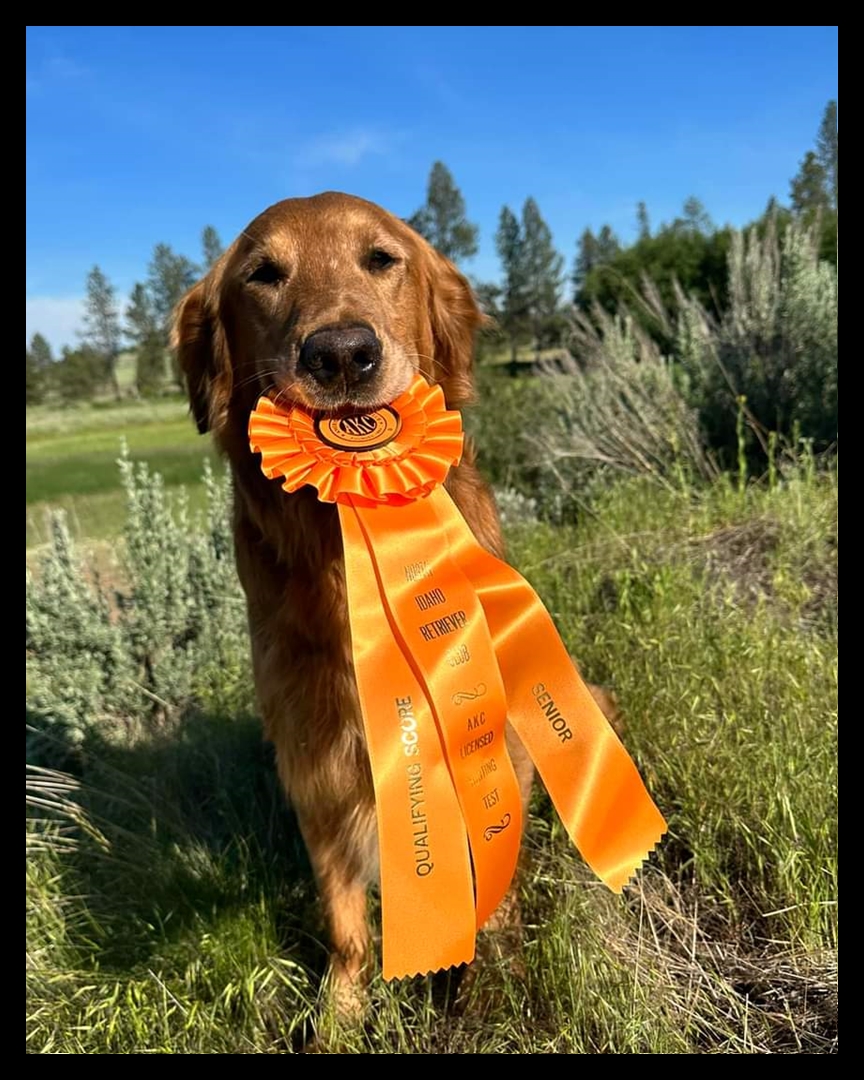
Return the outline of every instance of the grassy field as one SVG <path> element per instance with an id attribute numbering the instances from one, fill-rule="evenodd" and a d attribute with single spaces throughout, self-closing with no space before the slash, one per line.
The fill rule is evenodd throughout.
<path id="1" fill-rule="evenodd" d="M 509 525 L 510 560 L 534 583 L 589 678 L 615 687 L 625 712 L 626 741 L 670 823 L 670 833 L 637 882 L 620 898 L 607 893 L 581 864 L 542 792 L 537 792 L 527 836 L 522 886 L 525 928 L 520 956 L 487 962 L 466 1000 L 458 1002 L 456 976 L 371 986 L 372 1008 L 363 1028 L 317 1018 L 326 953 L 309 870 L 292 816 L 285 808 L 254 712 L 247 670 L 232 672 L 231 708 L 215 694 L 146 715 L 100 719 L 84 744 L 58 745 L 30 771 L 32 814 L 28 828 L 28 1052 L 56 1054 L 292 1053 L 304 1051 L 317 1030 L 318 1048 L 341 1053 L 745 1053 L 836 1053 L 837 1045 L 836 963 L 837 479 L 806 458 L 774 484 L 739 489 L 724 478 L 709 487 L 660 488 L 631 478 L 596 491 L 579 525 L 555 527 L 532 520 Z M 114 465 L 121 435 L 175 484 L 197 480 L 207 448 L 177 402 L 155 406 L 28 418 L 29 511 L 71 502 L 84 538 L 114 535 L 123 522 L 123 497 Z"/>
<path id="2" fill-rule="evenodd" d="M 185 485 L 194 491 L 199 486 L 203 459 L 214 456 L 210 440 L 200 437 L 189 416 L 186 402 L 179 398 L 149 402 L 131 402 L 122 406 L 84 405 L 72 409 L 36 408 L 27 411 L 26 442 L 26 546 L 33 547 L 46 542 L 46 511 L 54 506 L 66 509 L 76 535 L 96 540 L 116 535 L 123 525 L 124 505 L 117 462 L 124 440 L 133 456 L 147 459 L 162 475 L 169 486 Z"/>

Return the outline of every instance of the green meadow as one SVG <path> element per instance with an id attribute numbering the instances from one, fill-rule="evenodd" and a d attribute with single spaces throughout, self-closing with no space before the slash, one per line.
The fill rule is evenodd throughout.
<path id="1" fill-rule="evenodd" d="M 149 460 L 170 486 L 184 485 L 193 490 L 199 486 L 203 459 L 214 457 L 210 441 L 200 436 L 189 418 L 187 404 L 179 399 L 125 404 L 88 404 L 66 409 L 40 406 L 27 411 L 26 448 L 26 543 L 28 548 L 46 543 L 46 514 L 50 508 L 64 508 L 77 535 L 91 539 L 107 539 L 121 530 L 124 517 L 124 502 L 117 463 L 124 442 L 132 455 Z"/>

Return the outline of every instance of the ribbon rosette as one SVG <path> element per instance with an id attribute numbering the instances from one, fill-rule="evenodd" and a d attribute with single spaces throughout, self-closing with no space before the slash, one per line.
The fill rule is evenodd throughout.
<path id="1" fill-rule="evenodd" d="M 263 396 L 250 417 L 250 445 L 268 479 L 280 478 L 288 493 L 311 484 L 321 500 L 337 504 L 343 538 L 353 657 L 375 788 L 380 853 L 384 978 L 391 979 L 460 964 L 473 959 L 476 934 L 503 899 L 516 868 L 522 829 L 520 792 L 504 739 L 508 718 L 532 759 L 573 842 L 598 876 L 614 891 L 620 891 L 665 832 L 666 824 L 644 787 L 638 771 L 576 671 L 550 617 L 532 588 L 516 571 L 481 547 L 442 485 L 451 466 L 460 461 L 463 439 L 460 413 L 446 409 L 442 391 L 417 375 L 408 390 L 379 411 L 357 416 L 316 415 L 297 405 L 284 409 Z"/>

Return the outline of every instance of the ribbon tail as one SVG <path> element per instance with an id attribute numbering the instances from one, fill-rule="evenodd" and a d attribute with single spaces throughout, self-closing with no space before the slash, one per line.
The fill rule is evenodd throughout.
<path id="1" fill-rule="evenodd" d="M 601 880 L 613 891 L 620 892 L 667 830 L 666 823 L 648 793 L 636 767 L 577 672 L 550 617 L 534 590 L 514 569 L 488 553 L 477 542 L 454 503 L 443 489 L 437 489 L 430 497 L 446 531 L 448 545 L 476 589 L 491 632 L 507 696 L 509 719 L 534 761 L 558 813 L 580 853 Z"/>
<path id="2" fill-rule="evenodd" d="M 399 508 L 385 505 L 356 507 L 357 518 L 365 536 L 367 549 L 377 571 L 379 591 L 401 650 L 422 686 L 433 713 L 461 809 L 461 820 L 439 819 L 433 832 L 455 827 L 467 832 L 474 870 L 477 926 L 481 928 L 498 906 L 510 886 L 518 860 L 522 827 L 522 808 L 519 787 L 505 741 L 507 704 L 489 628 L 474 588 L 443 541 L 441 522 L 429 497 Z M 471 699 L 464 695 L 465 688 L 482 687 L 482 693 Z M 414 551 L 425 555 L 418 563 Z"/>
<path id="3" fill-rule="evenodd" d="M 379 843 L 382 915 L 382 967 L 385 980 L 421 974 L 473 960 L 475 944 L 474 890 L 468 846 L 459 806 L 434 719 L 424 693 L 384 619 L 376 574 L 354 506 L 338 505 L 343 536 L 353 658 L 375 788 Z"/>

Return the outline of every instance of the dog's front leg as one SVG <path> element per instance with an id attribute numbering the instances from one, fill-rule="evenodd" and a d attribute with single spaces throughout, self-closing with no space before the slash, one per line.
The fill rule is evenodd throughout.
<path id="1" fill-rule="evenodd" d="M 332 1003 L 342 1015 L 360 1015 L 365 1008 L 365 988 L 370 957 L 370 935 L 367 906 L 367 892 L 375 871 L 375 826 L 374 807 L 364 807 L 356 803 L 338 808 L 331 802 L 329 814 L 322 815 L 321 806 L 305 807 L 295 804 L 299 823 L 315 874 L 329 935 L 330 955 L 327 983 Z"/>
<path id="2" fill-rule="evenodd" d="M 377 831 L 373 785 L 353 673 L 346 657 L 336 650 L 322 656 L 318 650 L 307 653 L 295 637 L 290 657 L 282 654 L 266 679 L 259 664 L 257 685 L 268 734 L 275 747 L 278 771 L 287 795 L 294 808 L 316 879 L 331 948 L 328 982 L 333 1003 L 342 1014 L 356 1014 L 362 1010 L 370 949 L 370 934 L 367 910 L 367 891 L 378 873 Z M 284 640 L 279 639 L 279 653 L 285 652 Z M 271 678 L 276 669 L 281 673 L 278 679 Z"/>

